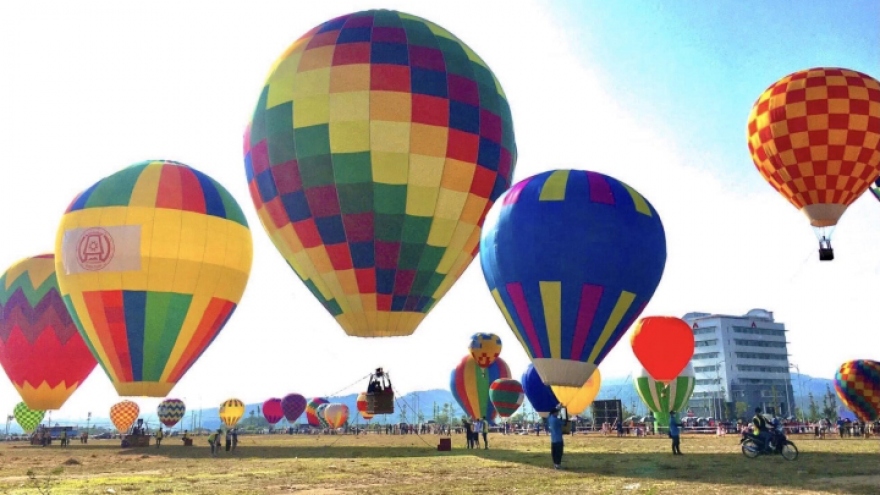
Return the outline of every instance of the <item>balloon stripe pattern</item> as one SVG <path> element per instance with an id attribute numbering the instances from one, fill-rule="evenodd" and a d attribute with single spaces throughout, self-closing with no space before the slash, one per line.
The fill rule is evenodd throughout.
<path id="1" fill-rule="evenodd" d="M 356 401 L 356 405 L 357 409 L 365 421 L 369 421 L 375 416 L 367 412 L 367 404 L 366 392 L 361 392 L 357 397 Z"/>
<path id="2" fill-rule="evenodd" d="M 184 416 L 186 412 L 186 407 L 183 401 L 175 398 L 163 400 L 157 407 L 157 415 L 161 423 L 169 428 L 173 428 Z"/>
<path id="3" fill-rule="evenodd" d="M 673 411 L 677 412 L 686 409 L 695 385 L 695 374 L 693 365 L 689 363 L 679 376 L 667 385 L 652 378 L 649 372 L 643 368 L 634 382 L 637 393 L 648 408 L 656 414 L 658 426 L 668 426 L 669 420 L 669 413 Z"/>
<path id="4" fill-rule="evenodd" d="M 271 398 L 263 403 L 262 410 L 263 416 L 269 424 L 273 426 L 281 420 L 284 416 L 281 399 L 277 398 Z"/>
<path id="5" fill-rule="evenodd" d="M 349 417 L 349 409 L 347 405 L 339 403 L 331 403 L 333 404 L 328 404 L 324 410 L 324 418 L 329 427 L 334 429 L 342 427 L 347 421 Z"/>
<path id="6" fill-rule="evenodd" d="M 506 193 L 487 218 L 481 242 L 481 263 L 489 289 L 508 323 L 547 385 L 581 386 L 640 314 L 652 296 L 662 276 L 666 258 L 665 233 L 658 214 L 645 198 L 629 186 L 609 176 L 581 170 L 557 170 L 543 173 L 519 182 Z M 564 367 L 553 375 L 538 360 L 549 360 L 548 364 Z M 585 363 L 574 372 L 563 361 Z"/>
<path id="7" fill-rule="evenodd" d="M 245 217 L 234 199 L 218 182 L 185 165 L 167 160 L 138 163 L 96 183 L 75 199 L 62 219 L 56 242 L 56 265 L 61 293 L 83 337 L 121 395 L 164 397 L 202 354 L 230 318 L 247 284 L 252 258 L 252 241 Z"/>
<path id="8" fill-rule="evenodd" d="M 317 427 L 321 427 L 321 421 L 317 413 L 317 410 L 320 405 L 328 403 L 328 400 L 323 398 L 314 398 L 308 402 L 305 410 L 307 422 L 310 426 Z"/>
<path id="9" fill-rule="evenodd" d="M 28 407 L 25 402 L 20 402 L 14 407 L 13 414 L 16 421 L 25 433 L 31 433 L 39 426 L 43 419 L 46 411 L 40 410 L 35 410 Z"/>
<path id="10" fill-rule="evenodd" d="M 509 187 L 517 158 L 509 101 L 488 66 L 466 45 L 443 28 L 421 18 L 394 11 L 370 10 L 339 17 L 317 26 L 294 43 L 276 63 L 264 87 L 244 139 L 245 167 L 251 195 L 263 226 L 289 265 L 350 336 L 398 336 L 411 334 L 434 304 L 444 295 L 476 255 L 483 218 L 497 197 Z"/>
<path id="11" fill-rule="evenodd" d="M 60 294 L 55 271 L 54 255 L 47 254 L 21 260 L 10 267 L 0 278 L 0 363 L 27 406 L 36 410 L 54 410 L 60 408 L 98 364 L 80 335 Z"/>
<path id="12" fill-rule="evenodd" d="M 315 415 L 318 420 L 318 426 L 322 428 L 328 428 L 329 424 L 325 416 L 325 410 L 332 404 L 328 403 L 323 403 L 317 406 L 315 410 Z"/>
<path id="13" fill-rule="evenodd" d="M 860 72 L 838 68 L 814 68 L 789 74 L 766 89 L 754 105 L 748 120 L 747 130 L 749 151 L 760 174 L 799 210 L 813 204 L 831 204 L 847 206 L 857 199 L 880 174 L 880 82 Z M 812 226 L 819 227 L 835 225 L 843 210 L 836 209 L 836 214 L 826 218 L 811 216 Z"/>
<path id="14" fill-rule="evenodd" d="M 453 370 L 450 377 L 450 389 L 454 397 L 465 413 L 472 418 L 485 418 L 491 422 L 495 419 L 497 413 L 491 401 L 490 394 L 490 384 L 501 378 L 510 378 L 511 374 L 507 363 L 501 358 L 496 359 L 494 363 L 486 368 L 481 368 L 473 357 L 468 354 Z"/>
<path id="15" fill-rule="evenodd" d="M 218 411 L 220 419 L 226 426 L 228 428 L 234 427 L 245 413 L 245 405 L 240 399 L 228 399 L 222 403 Z"/>
<path id="16" fill-rule="evenodd" d="M 880 420 L 880 362 L 864 360 L 847 361 L 840 367 L 835 376 L 835 389 L 838 396 L 846 407 L 852 411 L 861 421 L 870 422 Z"/>
<path id="17" fill-rule="evenodd" d="M 124 433 L 128 432 L 140 413 L 140 408 L 135 402 L 126 400 L 115 404 L 110 408 L 110 418 L 115 427 L 120 433 Z"/>
<path id="18" fill-rule="evenodd" d="M 281 405 L 286 420 L 290 423 L 295 422 L 302 414 L 305 411 L 307 402 L 303 396 L 299 394 L 291 393 L 282 398 Z"/>
<path id="19" fill-rule="evenodd" d="M 522 385 L 514 379 L 506 378 L 502 378 L 491 382 L 489 395 L 492 404 L 498 412 L 498 415 L 503 418 L 509 417 L 517 411 L 523 402 L 524 398 L 524 393 Z"/>

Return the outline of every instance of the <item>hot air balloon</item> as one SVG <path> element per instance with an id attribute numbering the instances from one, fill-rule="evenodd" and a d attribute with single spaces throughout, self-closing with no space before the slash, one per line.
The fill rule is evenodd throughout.
<path id="1" fill-rule="evenodd" d="M 669 412 L 679 412 L 686 408 L 694 389 L 695 381 L 695 374 L 692 364 L 688 364 L 683 372 L 674 380 L 667 385 L 652 378 L 650 374 L 643 368 L 634 382 L 637 393 L 649 410 L 653 412 L 656 420 L 654 428 L 669 427 Z"/>
<path id="2" fill-rule="evenodd" d="M 281 399 L 277 398 L 270 398 L 263 403 L 262 410 L 262 414 L 268 423 L 273 426 L 281 420 L 284 416 Z"/>
<path id="3" fill-rule="evenodd" d="M 302 415 L 306 408 L 306 400 L 301 394 L 291 393 L 282 398 L 281 405 L 286 420 L 292 424 Z"/>
<path id="4" fill-rule="evenodd" d="M 307 422 L 310 426 L 317 427 L 321 427 L 321 422 L 317 414 L 317 408 L 322 404 L 328 403 L 327 399 L 315 397 L 308 402 L 305 410 Z"/>
<path id="5" fill-rule="evenodd" d="M 322 403 L 324 404 L 319 404 L 315 410 L 315 416 L 317 417 L 320 428 L 328 428 L 329 424 L 324 414 L 325 410 L 331 403 Z"/>
<path id="6" fill-rule="evenodd" d="M 13 414 L 16 421 L 25 433 L 31 433 L 39 426 L 43 419 L 46 411 L 40 410 L 35 410 L 28 407 L 25 402 L 20 402 L 14 407 Z"/>
<path id="7" fill-rule="evenodd" d="M 335 429 L 339 428 L 345 425 L 349 416 L 349 410 L 348 406 L 340 403 L 327 404 L 323 412 L 325 420 L 329 427 Z"/>
<path id="8" fill-rule="evenodd" d="M 549 412 L 559 405 L 560 401 L 555 395 L 551 387 L 544 384 L 535 367 L 531 363 L 521 377 L 521 381 L 525 395 L 529 402 L 540 417 L 545 418 L 549 417 Z"/>
<path id="9" fill-rule="evenodd" d="M 843 363 L 835 375 L 835 389 L 838 396 L 847 408 L 852 411 L 862 422 L 872 422 L 880 419 L 880 362 L 865 360 L 856 360 Z"/>
<path id="10" fill-rule="evenodd" d="M 174 398 L 170 398 L 162 401 L 157 408 L 157 415 L 161 423 L 169 428 L 173 428 L 184 416 L 186 412 L 186 406 L 182 400 Z"/>
<path id="11" fill-rule="evenodd" d="M 599 393 L 601 385 L 601 374 L 598 367 L 582 387 L 557 386 L 552 386 L 553 393 L 562 405 L 564 405 L 568 414 L 575 415 L 581 414 L 585 409 L 591 405 Z"/>
<path id="12" fill-rule="evenodd" d="M 878 180 L 875 180 L 874 184 L 870 186 L 870 189 L 873 195 L 879 200 L 880 200 L 880 178 L 876 179 Z"/>
<path id="13" fill-rule="evenodd" d="M 491 402 L 500 417 L 505 418 L 509 417 L 515 413 L 521 405 L 524 399 L 524 394 L 522 385 L 516 380 L 509 378 L 501 378 L 492 382 L 490 386 L 489 394 Z"/>
<path id="14" fill-rule="evenodd" d="M 486 368 L 492 364 L 498 357 L 502 349 L 501 339 L 497 335 L 490 333 L 477 333 L 472 336 L 469 347 L 469 351 L 481 368 Z"/>
<path id="15" fill-rule="evenodd" d="M 138 417 L 140 410 L 139 406 L 133 401 L 126 400 L 115 404 L 110 408 L 110 419 L 118 431 L 123 434 L 128 432 Z"/>
<path id="16" fill-rule="evenodd" d="M 758 98 L 751 111 L 747 124 L 748 147 L 756 167 L 767 182 L 807 217 L 816 232 L 820 245 L 820 260 L 832 260 L 831 231 L 845 211 L 880 175 L 880 81 L 862 73 L 842 68 L 813 68 L 789 74 L 772 85 Z"/>
<path id="17" fill-rule="evenodd" d="M 641 319 L 631 335 L 631 345 L 634 353 L 645 370 L 656 380 L 667 384 L 679 376 L 689 363 L 694 352 L 694 338 L 693 331 L 689 325 L 680 318 L 664 316 L 652 316 Z"/>
<path id="18" fill-rule="evenodd" d="M 481 241 L 480 256 L 484 275 L 494 299 L 546 385 L 582 386 L 642 311 L 652 296 L 662 276 L 666 258 L 665 232 L 657 211 L 633 188 L 609 176 L 581 170 L 554 170 L 525 179 L 511 188 L 488 215 Z"/>
<path id="19" fill-rule="evenodd" d="M 68 208 L 61 221 L 56 242 L 56 268 L 61 293 L 81 333 L 121 396 L 165 397 L 218 334 L 232 314 L 243 293 L 249 275 L 252 256 L 252 241 L 245 217 L 232 196 L 218 182 L 184 164 L 168 161 L 150 161 L 133 165 L 102 180 L 80 194 Z"/>
<path id="20" fill-rule="evenodd" d="M 493 423 L 497 413 L 491 401 L 489 394 L 490 384 L 500 378 L 510 378 L 511 374 L 508 366 L 504 360 L 499 358 L 489 367 L 482 369 L 470 354 L 462 359 L 458 365 L 452 371 L 450 378 L 450 389 L 454 397 L 466 415 L 472 418 L 484 418 Z"/>
<path id="21" fill-rule="evenodd" d="M 222 403 L 219 409 L 219 416 L 221 420 L 226 426 L 228 428 L 234 427 L 243 416 L 245 412 L 245 405 L 241 400 L 232 398 L 227 400 Z"/>
<path id="22" fill-rule="evenodd" d="M 11 266 L 0 278 L 0 363 L 24 402 L 34 410 L 58 410 L 98 364 L 80 335 L 60 295 L 55 272 L 54 255 L 48 254 L 24 259 Z"/>
<path id="23" fill-rule="evenodd" d="M 250 192 L 263 227 L 287 262 L 348 335 L 366 337 L 409 336 L 475 257 L 484 215 L 497 197 L 509 186 L 517 158 L 510 108 L 499 83 L 482 59 L 448 31 L 424 19 L 395 11 L 371 10 L 342 16 L 315 27 L 292 45 L 275 64 L 261 94 L 244 138 L 245 167 Z"/>
<path id="24" fill-rule="evenodd" d="M 367 401 L 366 392 L 363 392 L 358 395 L 356 402 L 357 409 L 365 421 L 369 421 L 375 416 L 367 411 Z"/>

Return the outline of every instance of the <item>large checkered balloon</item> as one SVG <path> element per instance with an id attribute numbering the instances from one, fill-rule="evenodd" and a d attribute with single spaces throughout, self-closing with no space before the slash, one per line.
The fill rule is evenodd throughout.
<path id="1" fill-rule="evenodd" d="M 813 68 L 788 75 L 772 85 L 759 97 L 750 114 L 747 129 L 749 150 L 760 173 L 774 188 L 807 216 L 813 228 L 833 227 L 849 205 L 859 197 L 880 176 L 880 82 L 869 76 L 855 71 L 837 68 Z"/>
<path id="2" fill-rule="evenodd" d="M 343 16 L 319 25 L 298 40 L 279 58 L 265 84 L 244 139 L 246 174 L 259 217 L 277 248 L 300 278 L 350 336 L 409 336 L 476 255 L 483 218 L 497 197 L 509 187 L 517 157 L 510 108 L 499 83 L 484 61 L 448 31 L 424 19 L 395 11 L 371 10 Z"/>
<path id="3" fill-rule="evenodd" d="M 838 396 L 847 408 L 851 410 L 861 421 L 870 422 L 880 420 L 880 363 L 868 360 L 856 360 L 843 363 L 835 376 L 835 388 Z"/>

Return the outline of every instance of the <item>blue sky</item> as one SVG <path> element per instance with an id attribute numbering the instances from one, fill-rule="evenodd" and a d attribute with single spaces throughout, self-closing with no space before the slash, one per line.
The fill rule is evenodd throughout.
<path id="1" fill-rule="evenodd" d="M 790 354 L 803 373 L 827 377 L 846 359 L 880 357 L 872 334 L 878 297 L 880 205 L 869 195 L 853 203 L 834 235 L 838 260 L 820 265 L 808 221 L 763 181 L 748 156 L 744 127 L 751 106 L 764 89 L 789 72 L 819 65 L 839 65 L 880 77 L 880 5 L 875 2 L 622 2 L 475 1 L 420 2 L 390 0 L 381 7 L 408 11 L 444 26 L 472 47 L 491 66 L 510 99 L 520 154 L 515 181 L 552 168 L 584 168 L 612 175 L 640 191 L 658 210 L 665 225 L 669 255 L 663 280 L 644 315 L 682 315 L 691 311 L 743 314 L 756 306 L 770 310 L 789 327 Z M 518 377 L 528 362 L 485 287 L 477 260 L 411 338 L 348 339 L 287 266 L 263 232 L 246 189 L 240 139 L 272 62 L 300 35 L 331 17 L 378 6 L 364 1 L 310 2 L 295 1 L 227 2 L 220 6 L 159 0 L 141 4 L 93 0 L 78 3 L 0 1 L 0 105 L 0 213 L 0 267 L 52 249 L 60 214 L 79 190 L 130 164 L 157 157 L 181 161 L 207 173 L 227 187 L 247 214 L 254 238 L 254 265 L 246 295 L 227 327 L 171 393 L 194 406 L 212 407 L 233 396 L 251 403 L 295 391 L 311 396 L 336 392 L 380 364 L 390 369 L 400 391 L 446 387 L 450 371 L 465 353 L 471 333 L 492 330 L 506 342 L 502 355 Z M 119 398 L 99 367 L 54 418 L 107 410 Z M 638 367 L 625 337 L 600 366 L 604 376 L 627 376 Z M 0 414 L 19 400 L 10 383 L 0 378 Z M 143 410 L 151 410 L 159 400 L 137 399 Z"/>

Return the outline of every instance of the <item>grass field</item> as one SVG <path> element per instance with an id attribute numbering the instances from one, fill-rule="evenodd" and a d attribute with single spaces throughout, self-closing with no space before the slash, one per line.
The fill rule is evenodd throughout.
<path id="1" fill-rule="evenodd" d="M 386 494 L 474 493 L 485 494 L 507 493 L 694 494 L 880 494 L 880 442 L 874 439 L 818 440 L 793 437 L 801 456 L 791 463 L 776 455 L 750 460 L 741 455 L 737 437 L 683 436 L 681 456 L 672 457 L 666 437 L 618 438 L 587 435 L 566 438 L 564 470 L 551 469 L 548 437 L 490 435 L 490 450 L 465 450 L 461 436 L 453 437 L 453 452 L 436 452 L 437 436 L 242 436 L 238 451 L 211 458 L 205 437 L 196 439 L 196 447 L 184 448 L 176 438 L 169 438 L 161 448 L 120 449 L 117 440 L 92 440 L 88 445 L 74 444 L 64 450 L 56 445 L 44 448 L 12 442 L 0 444 L 0 493 L 19 494 L 40 493 L 67 494 L 253 493 L 260 494 L 304 493 L 311 494 L 361 493 Z M 29 469 L 37 475 L 33 480 L 27 476 Z"/>

